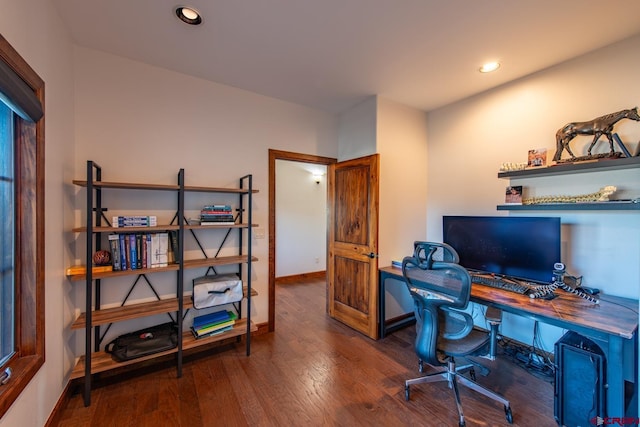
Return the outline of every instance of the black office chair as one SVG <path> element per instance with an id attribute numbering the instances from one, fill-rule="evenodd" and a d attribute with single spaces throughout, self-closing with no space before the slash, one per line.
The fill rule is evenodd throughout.
<path id="1" fill-rule="evenodd" d="M 435 367 L 444 366 L 444 371 L 405 381 L 405 399 L 410 400 L 410 386 L 414 384 L 441 381 L 447 381 L 454 392 L 459 418 L 459 427 L 465 427 L 465 422 L 458 389 L 458 383 L 467 387 L 503 404 L 506 418 L 509 423 L 513 422 L 512 411 L 508 400 L 460 374 L 464 371 L 469 371 L 474 379 L 474 363 L 457 367 L 455 361 L 455 357 L 482 355 L 490 349 L 490 334 L 473 328 L 473 318 L 467 313 L 462 311 L 468 306 L 471 288 L 471 277 L 465 268 L 456 263 L 458 258 L 454 249 L 445 244 L 425 242 L 416 242 L 413 256 L 404 258 L 402 268 L 405 281 L 414 300 L 414 309 L 416 317 L 416 333 L 415 350 L 419 358 L 419 371 L 423 372 L 423 362 Z M 434 260 L 436 254 L 441 254 L 446 261 Z"/>

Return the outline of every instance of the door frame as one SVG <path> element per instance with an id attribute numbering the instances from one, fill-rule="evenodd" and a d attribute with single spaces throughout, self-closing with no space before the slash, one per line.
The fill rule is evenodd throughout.
<path id="1" fill-rule="evenodd" d="M 272 333 L 275 329 L 275 277 L 276 225 L 276 160 L 281 160 L 294 161 L 304 163 L 318 164 L 327 166 L 338 161 L 334 158 L 270 149 L 269 150 L 269 161 L 268 170 L 269 178 L 268 225 L 268 246 L 269 258 L 268 267 L 269 271 L 268 276 L 268 331 Z"/>

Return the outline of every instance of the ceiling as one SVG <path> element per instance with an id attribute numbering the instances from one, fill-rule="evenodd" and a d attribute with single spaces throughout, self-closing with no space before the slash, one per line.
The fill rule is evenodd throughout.
<path id="1" fill-rule="evenodd" d="M 428 111 L 533 73 L 593 50 L 640 33 L 640 1 L 636 0 L 327 0 L 189 0 L 180 4 L 194 7 L 203 14 L 204 24 L 194 27 L 183 24 L 174 14 L 175 0 L 53 0 L 77 44 L 263 95 L 335 113 L 342 112 L 374 94 L 420 109 Z M 496 73 L 482 74 L 477 70 L 484 61 L 498 59 L 503 65 Z"/>

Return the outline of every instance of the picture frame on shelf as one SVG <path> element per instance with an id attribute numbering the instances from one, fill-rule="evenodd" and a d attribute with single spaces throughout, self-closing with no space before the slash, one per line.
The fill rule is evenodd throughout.
<path id="1" fill-rule="evenodd" d="M 507 186 L 505 194 L 505 204 L 516 205 L 522 205 L 522 192 L 523 186 Z"/>
<path id="2" fill-rule="evenodd" d="M 547 165 L 547 148 L 540 148 L 538 149 L 532 149 L 528 151 L 528 158 L 527 167 L 543 167 Z"/>

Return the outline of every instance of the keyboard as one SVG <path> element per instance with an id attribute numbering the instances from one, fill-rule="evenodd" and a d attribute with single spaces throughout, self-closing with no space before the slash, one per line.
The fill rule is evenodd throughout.
<path id="1" fill-rule="evenodd" d="M 518 283 L 514 281 L 500 277 L 492 276 L 485 274 L 471 274 L 472 283 L 479 284 L 499 289 L 501 289 L 513 292 L 520 294 L 526 294 L 533 289 L 533 288 L 523 283 Z"/>

